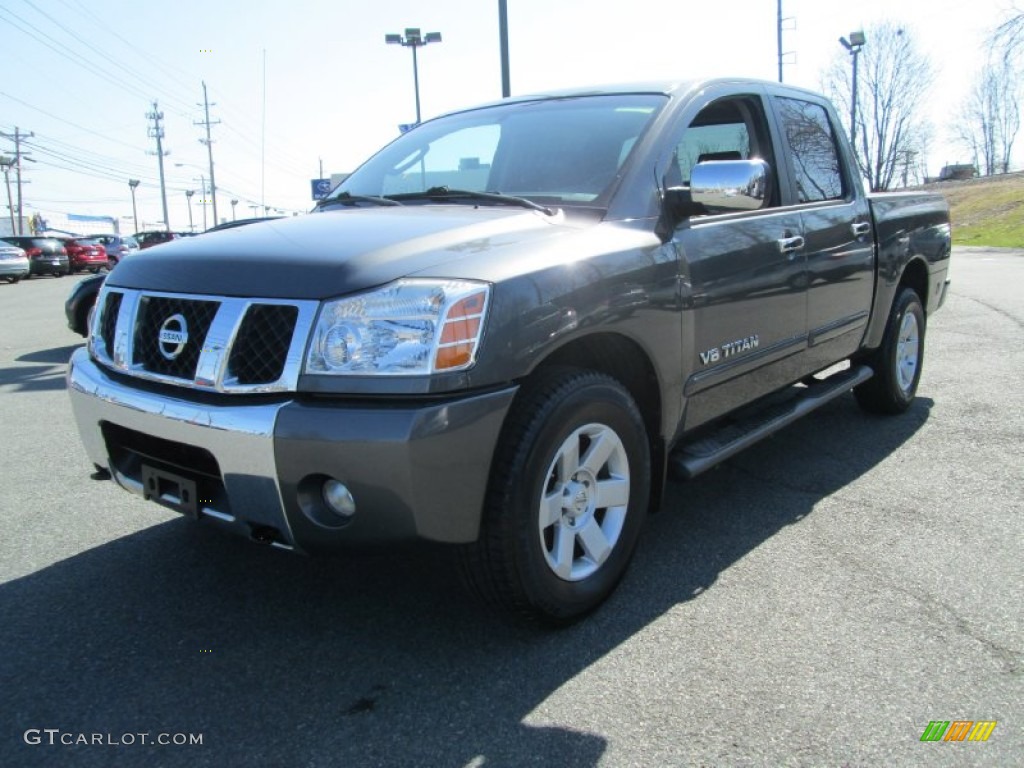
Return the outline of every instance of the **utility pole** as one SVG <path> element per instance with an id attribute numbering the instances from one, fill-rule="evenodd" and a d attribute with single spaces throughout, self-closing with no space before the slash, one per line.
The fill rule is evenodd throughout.
<path id="1" fill-rule="evenodd" d="M 217 214 L 216 189 L 214 171 L 214 165 L 212 153 L 212 141 L 210 131 L 211 125 L 220 124 L 219 120 L 211 122 L 209 116 L 209 108 L 210 104 L 207 95 L 207 87 L 204 80 L 202 83 L 204 95 L 204 105 L 205 121 L 194 123 L 197 125 L 204 125 L 206 129 L 206 140 L 200 139 L 200 143 L 204 143 L 207 147 L 208 151 L 209 172 L 210 180 L 210 193 L 212 201 L 214 225 L 219 223 Z"/>
<path id="2" fill-rule="evenodd" d="M 15 162 L 11 158 L 4 156 L 0 156 L 0 164 L 3 168 L 7 193 L 8 205 L 11 227 L 11 235 L 16 234 L 16 230 L 14 216 L 14 210 L 11 191 L 9 173 L 10 167 Z"/>
<path id="3" fill-rule="evenodd" d="M 21 133 L 17 125 L 13 135 L 0 132 L 0 136 L 13 140 L 15 145 L 15 150 L 14 163 L 16 175 L 17 201 L 17 234 L 24 235 L 23 218 L 22 173 L 21 175 L 22 159 L 26 154 L 21 151 L 21 139 L 34 137 L 34 132 L 25 133 Z"/>
<path id="4" fill-rule="evenodd" d="M 793 17 L 783 17 L 783 0 L 777 0 L 777 44 L 778 66 L 778 80 L 781 84 L 784 80 L 784 66 L 786 53 L 783 47 L 783 34 L 785 30 L 785 22 L 789 21 L 793 21 Z"/>
<path id="5" fill-rule="evenodd" d="M 153 121 L 153 125 L 148 132 L 149 137 L 156 139 L 157 150 L 156 154 L 158 158 L 162 205 L 165 229 L 170 232 L 163 159 L 170 152 L 164 152 L 162 146 L 162 140 L 164 136 L 164 131 L 160 123 L 164 116 L 162 112 L 158 111 L 158 103 L 153 101 L 153 111 L 146 114 L 147 118 Z M 150 152 L 147 154 L 155 154 Z"/>

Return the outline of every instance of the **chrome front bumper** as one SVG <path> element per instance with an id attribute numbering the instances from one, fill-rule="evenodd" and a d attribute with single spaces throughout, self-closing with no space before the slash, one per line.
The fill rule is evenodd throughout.
<path id="1" fill-rule="evenodd" d="M 316 552 L 418 539 L 446 543 L 464 543 L 476 540 L 493 455 L 506 414 L 518 389 L 513 385 L 490 391 L 456 394 L 449 398 L 357 400 L 214 394 L 184 389 L 181 396 L 157 385 L 109 372 L 80 348 L 71 358 L 67 379 L 74 415 L 89 458 L 127 490 L 197 517 L 216 520 L 250 539 L 287 549 Z M 352 490 L 357 513 L 342 525 L 325 525 L 315 514 L 324 480 L 334 478 Z M 177 476 L 181 493 L 202 497 L 191 508 L 161 490 L 163 481 L 154 482 L 154 470 L 168 476 L 172 490 Z"/>
<path id="2" fill-rule="evenodd" d="M 276 546 L 292 548 L 295 542 L 285 512 L 278 483 L 274 447 L 274 429 L 279 411 L 288 403 L 211 405 L 128 387 L 109 375 L 90 359 L 85 348 L 76 351 L 70 360 L 67 380 L 74 416 L 89 458 L 95 465 L 108 469 L 117 483 L 130 492 L 145 497 L 142 478 L 126 473 L 111 460 L 102 427 L 106 423 L 206 450 L 217 459 L 230 508 L 219 508 L 213 503 L 198 503 L 199 514 L 236 528 L 238 533 L 259 538 L 261 531 L 269 527 L 280 534 L 269 541 Z M 232 511 L 245 509 L 245 521 Z"/>

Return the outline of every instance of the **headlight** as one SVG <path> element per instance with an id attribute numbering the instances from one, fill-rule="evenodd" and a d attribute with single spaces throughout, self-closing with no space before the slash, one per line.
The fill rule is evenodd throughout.
<path id="1" fill-rule="evenodd" d="M 487 310 L 490 288 L 487 283 L 459 280 L 403 279 L 378 290 L 323 303 L 306 363 L 306 373 L 346 375 L 418 375 L 463 370 L 474 364 Z"/>

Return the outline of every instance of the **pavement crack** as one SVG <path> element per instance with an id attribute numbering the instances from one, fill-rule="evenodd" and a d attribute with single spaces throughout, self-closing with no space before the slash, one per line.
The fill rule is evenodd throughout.
<path id="1" fill-rule="evenodd" d="M 971 301 L 984 307 L 1008 319 L 1019 327 L 1024 328 L 1024 321 L 1012 314 L 1001 308 L 975 297 L 953 291 L 950 291 L 952 295 Z"/>
<path id="2" fill-rule="evenodd" d="M 872 580 L 883 587 L 900 594 L 921 605 L 929 619 L 950 628 L 957 633 L 971 639 L 983 647 L 986 651 L 1010 676 L 1019 677 L 1024 673 L 1024 651 L 1011 649 L 1000 644 L 978 631 L 970 622 L 951 608 L 945 601 L 941 601 L 924 592 L 901 586 L 880 574 L 847 550 L 843 553 L 850 565 Z"/>

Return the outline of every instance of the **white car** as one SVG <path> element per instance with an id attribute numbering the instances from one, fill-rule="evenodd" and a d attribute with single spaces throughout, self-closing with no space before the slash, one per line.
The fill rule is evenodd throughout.
<path id="1" fill-rule="evenodd" d="M 0 241 L 0 278 L 12 283 L 16 283 L 29 275 L 30 269 L 29 261 L 25 251 L 19 247 Z"/>

